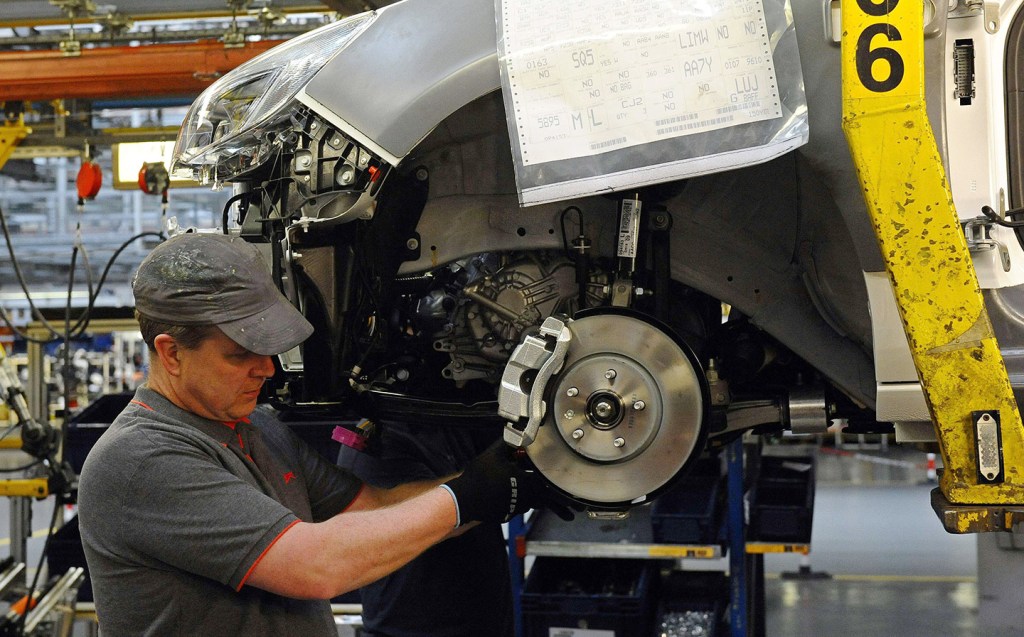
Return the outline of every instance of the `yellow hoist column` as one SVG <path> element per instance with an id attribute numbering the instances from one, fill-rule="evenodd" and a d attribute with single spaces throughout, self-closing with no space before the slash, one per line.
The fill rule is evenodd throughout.
<path id="1" fill-rule="evenodd" d="M 842 0 L 842 57 L 843 125 L 934 424 L 945 468 L 931 501 L 948 531 L 960 533 L 1011 529 L 1024 521 L 1024 435 L 1017 407 L 953 202 L 933 133 L 928 120 L 924 96 L 924 31 L 922 2 L 912 0 Z"/>

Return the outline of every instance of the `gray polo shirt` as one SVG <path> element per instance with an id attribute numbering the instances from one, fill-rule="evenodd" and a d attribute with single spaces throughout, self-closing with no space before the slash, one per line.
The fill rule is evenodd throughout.
<path id="1" fill-rule="evenodd" d="M 343 510 L 356 496 L 362 484 L 349 473 L 328 462 L 275 419 L 253 413 L 253 422 L 223 423 L 206 420 L 180 409 L 144 385 L 91 451 L 84 464 L 79 484 L 79 518 L 101 631 L 105 637 L 156 635 L 336 636 L 328 601 L 290 599 L 244 585 L 254 565 L 279 536 L 297 521 L 323 521 Z"/>

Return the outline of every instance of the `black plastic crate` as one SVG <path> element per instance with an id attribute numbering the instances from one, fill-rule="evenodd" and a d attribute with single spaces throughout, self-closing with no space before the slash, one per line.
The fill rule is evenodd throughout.
<path id="1" fill-rule="evenodd" d="M 749 531 L 751 539 L 756 540 L 806 543 L 811 539 L 815 485 L 813 457 L 804 456 L 790 457 L 764 456 L 761 462 L 760 472 L 751 494 L 751 505 Z"/>
<path id="2" fill-rule="evenodd" d="M 710 637 L 715 637 L 723 632 L 723 619 L 725 610 L 728 606 L 729 582 L 727 577 L 722 571 L 672 571 L 662 579 L 658 604 L 652 634 L 656 636 L 666 635 L 670 637 L 677 634 L 691 635 L 696 633 L 691 629 L 698 626 L 704 630 L 700 634 Z M 691 628 L 688 632 L 680 630 L 679 622 Z"/>
<path id="3" fill-rule="evenodd" d="M 121 393 L 102 395 L 71 418 L 67 431 L 67 439 L 65 449 L 65 457 L 76 473 L 80 473 L 85 459 L 92 447 L 113 421 L 135 396 L 133 392 Z"/>
<path id="4" fill-rule="evenodd" d="M 77 596 L 78 601 L 89 602 L 93 601 L 93 595 L 88 568 L 82 545 L 78 520 L 76 516 L 54 532 L 47 545 L 47 563 L 49 572 L 51 576 L 62 574 L 72 567 L 82 567 L 85 572 Z"/>
<path id="5" fill-rule="evenodd" d="M 525 637 L 552 637 L 560 634 L 559 629 L 568 637 L 578 630 L 608 630 L 616 637 L 649 637 L 654 608 L 654 595 L 658 573 L 657 564 L 646 560 L 629 560 L 594 558 L 541 557 L 536 558 L 527 578 L 521 600 Z"/>
<path id="6" fill-rule="evenodd" d="M 652 536 L 654 541 L 660 543 L 691 544 L 703 544 L 716 543 L 719 539 L 719 531 L 721 524 L 722 500 L 724 475 L 690 475 L 681 480 L 669 490 L 659 496 L 653 503 L 651 513 Z"/>

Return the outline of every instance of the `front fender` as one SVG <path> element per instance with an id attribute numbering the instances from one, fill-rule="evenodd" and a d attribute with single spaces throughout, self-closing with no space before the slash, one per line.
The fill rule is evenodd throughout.
<path id="1" fill-rule="evenodd" d="M 497 53 L 494 3 L 475 0 L 407 0 L 379 10 L 377 18 L 362 35 L 323 67 L 297 98 L 329 121 L 372 149 L 393 165 L 397 165 L 431 131 L 447 117 L 466 104 L 500 87 Z"/>

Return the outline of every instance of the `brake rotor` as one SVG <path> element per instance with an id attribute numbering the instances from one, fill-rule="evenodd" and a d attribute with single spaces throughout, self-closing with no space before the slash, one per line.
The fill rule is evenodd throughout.
<path id="1" fill-rule="evenodd" d="M 606 507 L 638 502 L 670 483 L 692 457 L 701 453 L 706 436 L 707 382 L 690 348 L 650 321 L 629 312 L 590 314 L 567 324 L 572 336 L 562 369 L 547 383 L 547 412 L 534 440 L 525 450 L 536 467 L 551 484 L 581 502 Z"/>

